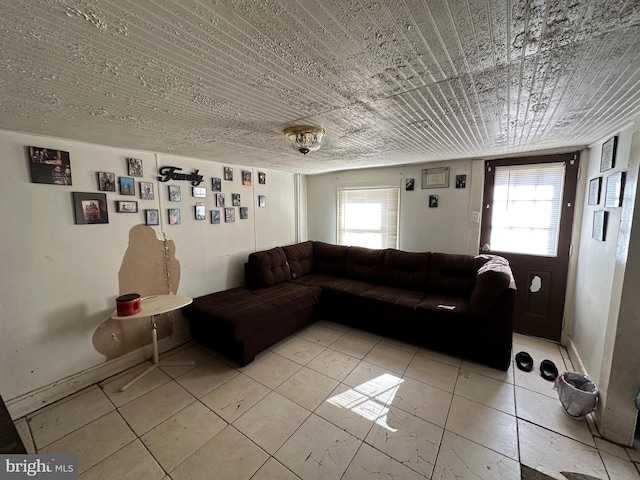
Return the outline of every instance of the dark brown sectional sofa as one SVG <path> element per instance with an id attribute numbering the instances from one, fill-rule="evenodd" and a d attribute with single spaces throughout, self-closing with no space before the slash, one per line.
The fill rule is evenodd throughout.
<path id="1" fill-rule="evenodd" d="M 314 240 L 250 254 L 245 267 L 245 288 L 237 288 L 196 298 L 183 312 L 190 322 L 192 337 L 198 342 L 218 350 L 243 366 L 250 363 L 258 353 L 320 317 L 443 352 L 480 362 L 498 369 L 508 370 L 511 360 L 513 307 L 516 287 L 508 262 L 501 257 L 409 252 L 392 249 L 381 250 L 340 246 Z"/>

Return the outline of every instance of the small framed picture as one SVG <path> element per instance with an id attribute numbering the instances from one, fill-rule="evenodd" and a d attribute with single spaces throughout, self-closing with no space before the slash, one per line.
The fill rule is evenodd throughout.
<path id="1" fill-rule="evenodd" d="M 30 161 L 31 183 L 37 183 L 60 185 L 72 185 L 70 161 L 69 152 L 31 146 L 27 148 Z"/>
<path id="2" fill-rule="evenodd" d="M 249 171 L 242 171 L 242 184 L 246 186 L 251 186 L 251 172 Z"/>
<path id="3" fill-rule="evenodd" d="M 235 208 L 231 207 L 226 207 L 225 210 L 225 222 L 230 223 L 235 222 Z"/>
<path id="4" fill-rule="evenodd" d="M 466 174 L 459 174 L 461 175 L 456 175 L 455 184 L 455 188 L 458 189 L 462 189 L 466 188 Z"/>
<path id="5" fill-rule="evenodd" d="M 211 224 L 220 224 L 220 210 L 211 210 L 210 214 L 211 218 Z"/>
<path id="6" fill-rule="evenodd" d="M 437 208 L 438 206 L 438 195 L 430 195 L 429 198 L 429 208 Z"/>
<path id="7" fill-rule="evenodd" d="M 413 191 L 415 187 L 415 179 L 413 178 L 407 178 L 405 181 L 405 190 L 408 191 Z"/>
<path id="8" fill-rule="evenodd" d="M 126 158 L 128 169 L 128 175 L 134 177 L 142 177 L 143 173 L 142 160 L 134 158 Z"/>
<path id="9" fill-rule="evenodd" d="M 221 179 L 219 178 L 212 178 L 212 191 L 215 192 L 221 192 Z"/>
<path id="10" fill-rule="evenodd" d="M 215 195 L 215 199 L 216 207 L 224 207 L 225 205 L 225 194 L 223 193 L 216 193 Z"/>
<path id="11" fill-rule="evenodd" d="M 248 207 L 240 207 L 240 219 L 247 219 L 249 218 Z"/>
<path id="12" fill-rule="evenodd" d="M 155 225 L 159 225 L 159 213 L 158 209 L 146 209 L 145 212 L 146 225 L 152 226 Z"/>
<path id="13" fill-rule="evenodd" d="M 227 181 L 233 181 L 233 169 L 230 167 L 223 167 L 223 172 L 224 180 Z"/>
<path id="14" fill-rule="evenodd" d="M 205 220 L 206 218 L 206 213 L 205 206 L 202 202 L 198 202 L 195 206 L 195 219 L 198 220 Z"/>
<path id="15" fill-rule="evenodd" d="M 102 193 L 95 193 L 73 192 L 73 196 L 75 219 L 75 224 L 105 224 L 109 223 L 108 218 L 108 214 L 106 194 Z"/>
<path id="16" fill-rule="evenodd" d="M 206 197 L 207 192 L 205 187 L 193 187 L 192 193 L 193 197 Z"/>
<path id="17" fill-rule="evenodd" d="M 600 196 L 602 180 L 602 177 L 596 177 L 598 178 L 591 179 L 589 183 L 588 200 L 588 205 L 598 205 L 600 201 Z"/>
<path id="18" fill-rule="evenodd" d="M 168 209 L 169 224 L 172 225 L 177 225 L 181 223 L 181 220 L 180 209 Z"/>
<path id="19" fill-rule="evenodd" d="M 258 178 L 259 184 L 266 184 L 266 173 L 262 172 L 258 172 Z"/>
<path id="20" fill-rule="evenodd" d="M 435 188 L 449 188 L 449 175 L 450 171 L 449 167 L 437 167 L 439 168 L 422 169 L 422 189 Z"/>
<path id="21" fill-rule="evenodd" d="M 119 177 L 120 193 L 122 195 L 128 195 L 135 196 L 135 179 L 128 177 Z"/>
<path id="22" fill-rule="evenodd" d="M 617 148 L 618 136 L 614 136 L 603 144 L 601 152 L 601 160 L 600 171 L 602 172 L 610 169 L 615 167 L 615 163 L 616 155 Z"/>
<path id="23" fill-rule="evenodd" d="M 115 186 L 116 182 L 116 178 L 114 173 L 106 172 L 97 172 L 98 182 L 98 190 L 103 191 L 113 192 L 116 190 Z"/>
<path id="24" fill-rule="evenodd" d="M 138 211 L 138 205 L 137 201 L 117 201 L 116 204 L 116 208 L 118 213 L 137 213 Z"/>
<path id="25" fill-rule="evenodd" d="M 181 200 L 181 191 L 180 186 L 173 185 L 169 185 L 168 187 L 169 197 L 169 201 L 174 202 L 180 202 Z"/>
<path id="26" fill-rule="evenodd" d="M 601 241 L 605 241 L 606 235 L 607 218 L 608 212 L 604 210 L 598 210 L 594 212 L 593 217 L 592 238 Z"/>
<path id="27" fill-rule="evenodd" d="M 149 182 L 139 182 L 139 187 L 140 199 L 147 200 L 153 200 L 154 198 L 154 190 L 153 183 Z"/>
<path id="28" fill-rule="evenodd" d="M 625 172 L 618 172 L 607 177 L 605 199 L 604 207 L 613 208 L 622 206 L 623 194 L 624 194 Z"/>
<path id="29" fill-rule="evenodd" d="M 261 209 L 262 208 L 266 207 L 266 196 L 264 195 L 259 195 L 258 198 L 258 205 Z"/>
<path id="30" fill-rule="evenodd" d="M 232 205 L 235 206 L 240 206 L 241 204 L 241 199 L 240 194 L 234 193 L 232 193 Z"/>

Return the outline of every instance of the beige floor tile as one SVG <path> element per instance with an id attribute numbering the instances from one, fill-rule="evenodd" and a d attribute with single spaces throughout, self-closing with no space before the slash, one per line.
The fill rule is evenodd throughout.
<path id="1" fill-rule="evenodd" d="M 160 358 L 168 362 L 187 362 L 192 361 L 196 364 L 192 366 L 172 366 L 160 367 L 163 371 L 173 378 L 176 378 L 185 373 L 195 368 L 199 365 L 206 363 L 212 359 L 216 358 L 212 352 L 204 347 L 193 345 L 175 352 L 166 352 L 168 353 Z"/>
<path id="2" fill-rule="evenodd" d="M 454 393 L 460 396 L 484 405 L 504 412 L 515 416 L 515 394 L 513 385 L 472 372 L 464 370 L 460 370 Z"/>
<path id="3" fill-rule="evenodd" d="M 317 344 L 327 347 L 334 342 L 344 334 L 344 332 L 327 326 L 317 324 L 302 333 L 299 336 Z"/>
<path id="4" fill-rule="evenodd" d="M 270 456 L 230 425 L 223 430 L 170 474 L 172 480 L 210 480 L 216 478 L 228 480 L 249 480 L 267 460 Z"/>
<path id="5" fill-rule="evenodd" d="M 451 432 L 445 430 L 432 478 L 432 480 L 472 480 L 519 480 L 521 476 L 519 463 L 514 460 Z"/>
<path id="6" fill-rule="evenodd" d="M 455 367 L 461 367 L 462 363 L 462 359 L 458 357 L 440 352 L 434 350 L 423 348 L 419 348 L 416 355 L 433 359 L 446 364 L 451 365 Z"/>
<path id="7" fill-rule="evenodd" d="M 415 415 L 440 427 L 444 427 L 453 396 L 451 393 L 445 391 L 410 378 L 404 378 L 399 385 L 393 396 L 388 403 L 405 411 Z"/>
<path id="8" fill-rule="evenodd" d="M 403 373 L 406 369 L 414 356 L 414 354 L 388 346 L 383 345 L 379 343 L 364 357 L 364 361 L 378 365 L 398 373 Z"/>
<path id="9" fill-rule="evenodd" d="M 239 374 L 203 397 L 199 400 L 228 423 L 232 423 L 268 394 L 271 390 L 259 383 L 243 374 Z"/>
<path id="10" fill-rule="evenodd" d="M 362 360 L 347 376 L 342 382 L 353 387 L 356 387 L 360 385 L 375 383 L 376 379 L 388 375 L 392 375 L 398 379 L 402 377 L 396 372 L 390 372 L 389 369 L 363 361 Z"/>
<path id="11" fill-rule="evenodd" d="M 640 480 L 640 475 L 637 469 L 631 462 L 605 452 L 601 452 L 601 456 L 608 474 L 609 474 L 610 480 Z"/>
<path id="12" fill-rule="evenodd" d="M 345 431 L 363 440 L 372 427 L 377 418 L 387 410 L 384 402 L 379 401 L 364 393 L 360 392 L 345 384 L 340 384 L 322 404 L 316 409 L 314 413 Z"/>
<path id="13" fill-rule="evenodd" d="M 356 438 L 316 415 L 312 414 L 275 454 L 276 459 L 302 479 L 338 479 L 344 473 L 362 442 Z"/>
<path id="14" fill-rule="evenodd" d="M 519 440 L 521 463 L 556 478 L 562 478 L 558 473 L 564 471 L 582 473 L 602 479 L 608 478 L 601 458 L 597 450 L 577 441 L 522 420 L 518 420 Z"/>
<path id="15" fill-rule="evenodd" d="M 80 480 L 156 480 L 161 480 L 165 478 L 165 473 L 152 456 L 145 448 L 139 440 L 135 440 L 96 465 L 86 471 L 80 476 Z"/>
<path id="16" fill-rule="evenodd" d="M 640 463 L 640 450 L 639 450 L 635 448 L 625 448 L 626 451 L 632 461 L 636 463 Z"/>
<path id="17" fill-rule="evenodd" d="M 26 417 L 24 417 L 13 422 L 16 428 L 26 450 L 28 454 L 32 454 L 36 453 L 35 447 L 29 426 L 27 422 Z"/>
<path id="18" fill-rule="evenodd" d="M 516 366 L 514 373 L 515 384 L 521 387 L 544 395 L 551 398 L 555 399 L 559 398 L 557 392 L 554 388 L 554 382 L 543 379 L 536 365 L 532 371 L 526 372 L 519 370 Z M 559 368 L 559 373 L 565 370 Z"/>
<path id="19" fill-rule="evenodd" d="M 305 408 L 310 411 L 315 410 L 330 394 L 335 389 L 340 382 L 309 368 L 303 367 L 295 373 L 276 389 L 277 392 Z"/>
<path id="20" fill-rule="evenodd" d="M 92 387 L 69 399 L 64 399 L 50 406 L 46 409 L 28 416 L 28 421 L 35 446 L 39 450 L 70 433 L 114 410 L 114 406 L 100 388 Z"/>
<path id="21" fill-rule="evenodd" d="M 300 478 L 294 474 L 280 463 L 273 458 L 270 458 L 256 473 L 250 480 L 297 480 Z"/>
<path id="22" fill-rule="evenodd" d="M 37 453 L 52 454 L 57 454 L 61 453 L 78 455 L 79 473 L 82 473 L 92 467 L 130 443 L 135 439 L 135 435 L 122 418 L 115 410 L 86 425 L 42 449 Z"/>
<path id="23" fill-rule="evenodd" d="M 377 343 L 384 338 L 382 336 L 375 333 L 364 330 L 354 328 L 350 330 L 349 329 L 348 333 L 359 337 L 373 341 Z"/>
<path id="24" fill-rule="evenodd" d="M 342 478 L 344 480 L 373 480 L 377 479 L 381 480 L 385 479 L 404 480 L 423 480 L 427 478 L 419 474 L 398 462 L 390 457 L 366 444 L 363 444 L 358 451 Z"/>
<path id="25" fill-rule="evenodd" d="M 330 345 L 329 348 L 346 354 L 359 359 L 364 358 L 372 348 L 376 345 L 375 341 L 346 333 L 344 335 Z"/>
<path id="26" fill-rule="evenodd" d="M 195 402 L 163 422 L 142 436 L 141 439 L 166 472 L 170 472 L 227 426 L 227 423 L 215 414 L 200 402 Z"/>
<path id="27" fill-rule="evenodd" d="M 323 346 L 300 337 L 296 337 L 275 351 L 280 355 L 286 358 L 302 365 L 305 365 L 327 348 Z"/>
<path id="28" fill-rule="evenodd" d="M 403 465 L 423 475 L 427 478 L 431 477 L 443 432 L 442 428 L 392 406 L 385 414 L 380 416 L 364 441 L 388 455 Z"/>
<path id="29" fill-rule="evenodd" d="M 297 404 L 277 393 L 272 392 L 247 411 L 244 415 L 234 422 L 233 426 L 263 449 L 272 454 L 279 448 L 304 421 L 311 413 Z"/>
<path id="30" fill-rule="evenodd" d="M 484 446 L 515 460 L 518 460 L 518 437 L 515 417 L 456 395 L 455 395 L 452 402 L 445 428 L 450 431 L 467 439 Z"/>
<path id="31" fill-rule="evenodd" d="M 514 373 L 515 365 L 512 363 L 507 371 L 500 370 L 479 363 L 463 360 L 462 362 L 461 369 L 480 374 L 507 383 L 514 384 Z"/>
<path id="32" fill-rule="evenodd" d="M 442 389 L 449 392 L 453 392 L 455 387 L 456 381 L 458 376 L 459 368 L 425 357 L 419 356 L 415 356 L 405 371 L 404 376 L 416 379 L 425 383 Z"/>
<path id="33" fill-rule="evenodd" d="M 253 362 L 250 366 L 243 371 L 243 373 L 271 389 L 275 389 L 297 371 L 301 368 L 301 365 L 275 353 L 271 353 L 270 355 L 258 361 Z"/>
<path id="34" fill-rule="evenodd" d="M 138 436 L 142 435 L 172 416 L 173 415 L 195 401 L 194 397 L 177 383 L 171 381 L 119 408 L 120 413 Z"/>
<path id="35" fill-rule="evenodd" d="M 513 355 L 522 350 L 524 350 L 531 354 L 536 363 L 542 360 L 543 358 L 538 359 L 530 352 L 533 350 L 543 352 L 543 355 L 550 355 L 561 356 L 560 345 L 556 343 L 539 338 L 524 335 L 517 333 L 513 333 Z"/>
<path id="36" fill-rule="evenodd" d="M 147 363 L 142 367 L 138 366 L 130 369 L 126 375 L 119 376 L 117 380 L 102 384 L 102 388 L 104 392 L 115 406 L 119 407 L 170 381 L 171 377 L 158 368 L 151 371 L 123 392 L 120 391 L 121 387 L 126 384 L 151 365 Z"/>
<path id="37" fill-rule="evenodd" d="M 198 399 L 202 397 L 235 376 L 239 374 L 238 370 L 217 359 L 212 358 L 208 361 L 203 361 L 194 368 L 179 376 L 175 380 Z"/>
<path id="38" fill-rule="evenodd" d="M 311 361 L 307 366 L 312 369 L 318 372 L 328 376 L 336 380 L 341 381 L 354 369 L 359 362 L 359 360 L 344 353 L 328 349 L 322 353 Z"/>
<path id="39" fill-rule="evenodd" d="M 559 400 L 516 386 L 516 410 L 518 418 L 523 419 L 594 447 L 595 445 L 592 435 L 584 419 L 575 419 L 566 414 Z"/>
<path id="40" fill-rule="evenodd" d="M 321 320 L 316 323 L 316 325 L 321 326 L 325 326 L 331 328 L 332 328 L 341 332 L 347 332 L 353 329 L 352 328 L 352 327 L 339 323 L 331 321 L 325 320 Z"/>
<path id="41" fill-rule="evenodd" d="M 598 437 L 594 437 L 595 444 L 599 451 L 605 452 L 622 459 L 630 462 L 630 458 L 625 448 Z"/>

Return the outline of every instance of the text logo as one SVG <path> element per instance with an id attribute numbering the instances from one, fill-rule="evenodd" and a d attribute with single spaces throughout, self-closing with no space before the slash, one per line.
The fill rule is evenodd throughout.
<path id="1" fill-rule="evenodd" d="M 24 455 L 10 454 L 8 455 L 0 455 L 0 480 L 11 479 L 31 479 L 64 480 L 78 480 L 78 459 L 77 455 Z"/>

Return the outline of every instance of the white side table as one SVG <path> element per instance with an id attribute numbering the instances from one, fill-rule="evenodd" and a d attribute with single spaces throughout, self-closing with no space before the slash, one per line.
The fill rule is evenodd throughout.
<path id="1" fill-rule="evenodd" d="M 192 303 L 192 299 L 188 297 L 177 295 L 155 295 L 146 297 L 140 299 L 141 312 L 135 314 L 126 316 L 118 316 L 117 310 L 112 313 L 111 318 L 118 320 L 126 320 L 135 319 L 143 317 L 150 317 L 152 329 L 152 340 L 153 350 L 152 365 L 121 388 L 120 391 L 124 391 L 144 376 L 154 369 L 161 366 L 192 366 L 196 364 L 194 361 L 176 362 L 159 361 L 158 354 L 157 328 L 156 317 L 161 314 L 179 309 Z"/>

